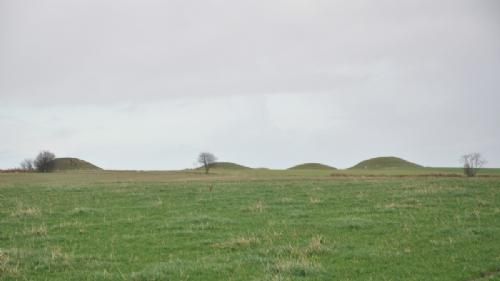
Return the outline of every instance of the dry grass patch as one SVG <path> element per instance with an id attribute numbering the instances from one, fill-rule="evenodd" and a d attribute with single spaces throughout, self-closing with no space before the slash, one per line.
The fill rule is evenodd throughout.
<path id="1" fill-rule="evenodd" d="M 305 253 L 308 255 L 317 254 L 323 253 L 329 250 L 326 246 L 324 237 L 321 235 L 317 235 L 312 237 L 309 243 L 305 249 Z"/>
<path id="2" fill-rule="evenodd" d="M 279 250 L 277 254 L 278 258 L 271 264 L 270 269 L 273 275 L 273 279 L 282 280 L 286 280 L 287 276 L 303 277 L 317 273 L 322 270 L 321 265 L 316 262 L 318 256 L 315 256 L 329 251 L 329 249 L 325 244 L 325 238 L 321 235 L 314 235 L 305 246 L 297 246 L 289 245 Z"/>
<path id="3" fill-rule="evenodd" d="M 57 246 L 50 248 L 50 256 L 52 261 L 56 261 L 61 263 L 67 265 L 70 263 L 71 259 L 70 255 L 64 252 L 63 251 L 61 247 Z"/>
<path id="4" fill-rule="evenodd" d="M 80 222 L 81 221 L 75 220 L 73 221 L 65 221 L 61 222 L 56 226 L 60 229 L 62 229 L 68 227 L 79 228 L 84 225 Z"/>
<path id="5" fill-rule="evenodd" d="M 293 201 L 293 199 L 288 197 L 284 197 L 280 200 L 282 204 L 283 203 L 289 203 Z"/>
<path id="6" fill-rule="evenodd" d="M 314 191 L 318 191 L 319 192 L 323 191 L 323 188 L 318 186 L 315 186 L 315 188 L 314 186 L 312 190 Z"/>
<path id="7" fill-rule="evenodd" d="M 245 237 L 246 236 L 240 236 L 242 237 L 237 237 L 221 243 L 217 243 L 212 246 L 216 248 L 228 249 L 226 248 L 233 249 L 247 247 L 253 246 L 258 244 L 261 242 L 260 241 L 257 237 L 253 236 L 249 236 Z"/>
<path id="8" fill-rule="evenodd" d="M 388 209 L 405 209 L 420 208 L 422 207 L 422 203 L 421 205 L 420 201 L 412 199 L 404 202 L 392 202 L 384 205 L 383 208 Z"/>
<path id="9" fill-rule="evenodd" d="M 11 215 L 11 216 L 16 217 L 28 217 L 39 216 L 41 213 L 39 208 L 33 207 L 24 206 L 23 204 L 18 204 L 14 210 L 12 210 Z"/>
<path id="10" fill-rule="evenodd" d="M 282 238 L 283 234 L 282 232 L 274 230 L 269 230 L 264 233 L 263 234 L 262 239 L 267 243 L 268 243 L 272 244 L 275 240 L 279 240 Z"/>
<path id="11" fill-rule="evenodd" d="M 159 207 L 163 205 L 163 203 L 162 199 L 158 197 L 152 204 L 153 207 Z"/>
<path id="12" fill-rule="evenodd" d="M 48 232 L 47 226 L 44 224 L 43 224 L 39 226 L 32 226 L 31 228 L 25 229 L 24 234 L 28 235 L 41 236 L 46 236 Z"/>
<path id="13" fill-rule="evenodd" d="M 486 207 L 491 206 L 490 202 L 486 200 L 480 199 L 476 199 L 476 204 L 477 202 L 478 207 Z"/>
<path id="14" fill-rule="evenodd" d="M 312 204 L 316 204 L 321 203 L 321 199 L 319 198 L 314 197 L 310 197 L 309 200 L 310 203 Z"/>
<path id="15" fill-rule="evenodd" d="M 424 185 L 426 186 L 419 185 L 415 185 L 415 189 L 408 189 L 409 193 L 411 193 L 419 195 L 419 194 L 430 195 L 442 193 L 466 193 L 467 191 L 468 190 L 464 187 L 456 186 L 446 186 L 435 184 L 432 184 L 428 185 Z"/>
<path id="16" fill-rule="evenodd" d="M 75 207 L 71 212 L 72 215 L 89 215 L 94 214 L 98 212 L 99 212 L 99 210 L 94 208 L 84 207 Z"/>
<path id="17" fill-rule="evenodd" d="M 281 258 L 277 259 L 272 266 L 272 271 L 276 274 L 281 274 L 297 276 L 304 277 L 311 274 L 315 273 L 322 268 L 321 267 L 309 259 L 305 257 L 301 257 L 297 259 Z"/>
<path id="18" fill-rule="evenodd" d="M 18 276 L 20 272 L 18 263 L 14 263 L 11 259 L 7 252 L 4 251 L 0 249 L 0 279 L 3 279 L 3 277 L 9 277 L 9 276 L 13 277 Z"/>
<path id="19" fill-rule="evenodd" d="M 247 209 L 252 212 L 256 212 L 260 213 L 263 212 L 266 207 L 260 200 L 255 203 L 250 205 Z"/>

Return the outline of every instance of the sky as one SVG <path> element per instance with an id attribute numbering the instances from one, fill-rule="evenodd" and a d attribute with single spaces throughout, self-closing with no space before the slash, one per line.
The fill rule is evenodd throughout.
<path id="1" fill-rule="evenodd" d="M 367 158 L 394 155 L 425 166 L 459 166 L 460 155 L 479 151 L 488 162 L 487 167 L 500 167 L 500 0 L 379 0 L 254 0 L 250 1 L 194 0 L 43 0 L 0 0 L 0 168 L 15 168 L 24 158 L 32 158 L 42 150 L 50 150 L 60 157 L 77 157 L 107 169 L 159 170 L 193 168 L 200 151 L 212 152 L 221 161 L 230 161 L 253 167 L 285 168 L 304 162 L 319 162 L 341 168 L 347 168 Z"/>

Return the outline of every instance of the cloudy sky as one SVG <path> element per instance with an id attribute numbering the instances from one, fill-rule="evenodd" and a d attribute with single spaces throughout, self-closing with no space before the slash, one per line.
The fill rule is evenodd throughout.
<path id="1" fill-rule="evenodd" d="M 0 0 L 0 168 L 16 167 L 22 159 L 35 156 L 40 150 L 48 149 L 60 156 L 79 157 L 107 169 L 180 169 L 193 167 L 199 151 L 211 151 L 222 161 L 232 161 L 255 167 L 285 168 L 301 162 L 320 162 L 344 169 L 368 157 L 395 155 L 426 166 L 457 166 L 461 154 L 480 151 L 488 161 L 488 167 L 500 167 L 500 1 L 496 0 L 380 0 L 271 0 L 233 1 L 211 0 L 71 0 Z"/>

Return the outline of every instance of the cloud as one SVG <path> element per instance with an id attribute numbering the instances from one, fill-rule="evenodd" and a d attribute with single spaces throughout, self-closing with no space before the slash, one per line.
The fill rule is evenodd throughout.
<path id="1" fill-rule="evenodd" d="M 221 158 L 256 166 L 285 167 L 300 161 L 323 161 L 336 166 L 348 166 L 369 156 L 396 154 L 427 165 L 455 165 L 456 155 L 477 150 L 494 159 L 500 159 L 500 151 L 495 146 L 500 136 L 497 124 L 500 82 L 497 78 L 500 68 L 499 1 L 388 1 L 307 1 L 303 0 L 241 1 L 118 1 L 108 0 L 74 1 L 52 0 L 40 2 L 7 0 L 0 2 L 0 115 L 0 130 L 8 132 L 1 142 L 4 147 L 9 147 L 9 156 L 3 160 L 3 165 L 9 165 L 44 148 L 67 155 L 79 155 L 111 168 L 180 168 L 192 165 L 191 156 L 201 150 L 212 150 Z M 121 159 L 124 150 L 130 153 L 133 164 Z"/>
<path id="2" fill-rule="evenodd" d="M 394 104 L 385 104 L 368 99 L 356 102 L 331 95 L 280 94 L 275 95 L 216 97 L 193 97 L 173 98 L 165 101 L 138 104 L 120 103 L 114 105 L 88 106 L 15 107 L 4 111 L 4 116 L 34 117 L 21 122 L 15 117 L 0 120 L 0 127 L 5 131 L 16 133 L 3 139 L 4 147 L 14 148 L 9 157 L 2 159 L 5 166 L 31 156 L 41 149 L 51 149 L 59 156 L 75 156 L 94 162 L 102 167 L 116 169 L 178 169 L 192 167 L 196 156 L 200 151 L 212 151 L 223 161 L 233 161 L 256 167 L 285 168 L 297 163 L 309 161 L 322 162 L 340 167 L 347 167 L 367 157 L 383 155 L 396 155 L 428 165 L 456 165 L 456 158 L 463 153 L 480 149 L 495 162 L 496 151 L 494 146 L 500 134 L 481 116 L 470 117 L 461 115 L 464 109 L 451 107 L 445 111 L 439 106 L 424 108 L 413 107 L 414 103 L 425 106 L 425 99 L 404 103 L 404 97 L 392 100 Z"/>
<path id="3" fill-rule="evenodd" d="M 417 85 L 435 72 L 451 77 L 452 81 L 464 84 L 458 78 L 467 77 L 471 68 L 488 66 L 498 71 L 500 39 L 495 35 L 499 21 L 491 9 L 496 5 L 494 1 L 426 1 L 412 2 L 390 1 L 292 1 L 144 1 L 61 1 L 53 0 L 35 3 L 24 1 L 3 1 L 2 17 L 4 22 L 0 31 L 0 37 L 4 43 L 0 50 L 0 89 L 2 100 L 41 103 L 97 104 L 114 102 L 125 99 L 136 102 L 186 95 L 235 95 L 248 94 L 342 92 L 371 79 L 379 79 L 378 87 L 391 85 L 382 77 L 395 73 L 412 76 L 411 82 Z"/>

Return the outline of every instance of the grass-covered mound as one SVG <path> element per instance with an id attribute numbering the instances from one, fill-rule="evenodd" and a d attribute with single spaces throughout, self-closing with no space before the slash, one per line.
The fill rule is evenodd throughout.
<path id="1" fill-rule="evenodd" d="M 378 157 L 363 161 L 352 167 L 349 169 L 388 169 L 386 168 L 392 169 L 396 168 L 397 169 L 418 168 L 422 168 L 422 166 L 405 160 L 397 157 Z"/>
<path id="2" fill-rule="evenodd" d="M 76 158 L 57 158 L 53 160 L 52 160 L 50 164 L 50 170 L 53 171 L 57 171 L 78 170 L 100 170 L 102 169 L 86 161 Z"/>
<path id="3" fill-rule="evenodd" d="M 210 168 L 213 169 L 221 169 L 238 170 L 249 169 L 251 168 L 242 165 L 230 162 L 215 162 L 217 163 L 210 164 Z M 203 169 L 203 167 L 200 168 Z"/>
<path id="4" fill-rule="evenodd" d="M 304 163 L 292 167 L 287 170 L 335 170 L 336 168 L 323 164 L 319 163 Z"/>

